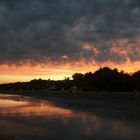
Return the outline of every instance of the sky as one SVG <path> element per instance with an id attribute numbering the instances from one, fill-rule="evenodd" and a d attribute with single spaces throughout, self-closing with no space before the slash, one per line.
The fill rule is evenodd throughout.
<path id="1" fill-rule="evenodd" d="M 71 77 L 71 75 L 78 72 L 83 73 L 91 71 L 93 72 L 101 67 L 107 66 L 113 68 L 117 68 L 129 73 L 136 71 L 140 69 L 140 0 L 0 0 L 0 83 L 5 83 L 19 81 L 28 81 L 35 78 L 50 79 L 63 79 L 66 77 Z"/>

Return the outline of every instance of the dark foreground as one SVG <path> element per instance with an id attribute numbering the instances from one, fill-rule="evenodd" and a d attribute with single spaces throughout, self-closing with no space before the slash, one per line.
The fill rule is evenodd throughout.
<path id="1" fill-rule="evenodd" d="M 86 105 L 85 107 L 80 109 L 76 105 L 67 107 L 65 103 L 59 103 L 60 100 L 56 102 L 52 101 L 42 100 L 24 96 L 16 95 L 10 95 L 0 94 L 0 140 L 47 140 L 45 139 L 54 140 L 66 140 L 64 139 L 71 140 L 93 140 L 91 139 L 100 140 L 140 140 L 140 121 L 132 119 L 127 119 L 126 112 L 118 110 L 101 108 L 100 109 L 96 108 L 89 109 Z"/>

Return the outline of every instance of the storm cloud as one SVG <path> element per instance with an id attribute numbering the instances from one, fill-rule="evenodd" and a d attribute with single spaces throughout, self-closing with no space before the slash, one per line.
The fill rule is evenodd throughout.
<path id="1" fill-rule="evenodd" d="M 140 59 L 140 13 L 140 0 L 0 0 L 0 64 L 12 64 L 35 63 L 45 63 L 49 61 L 53 63 L 57 62 L 62 63 L 67 63 L 73 61 L 79 61 L 82 59 L 89 62 L 92 61 L 99 63 L 110 61 L 114 63 L 122 63 L 128 61 L 139 61 Z"/>

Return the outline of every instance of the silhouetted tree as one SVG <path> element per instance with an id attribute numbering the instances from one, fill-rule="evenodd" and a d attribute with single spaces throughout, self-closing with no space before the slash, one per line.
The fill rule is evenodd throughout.
<path id="1" fill-rule="evenodd" d="M 72 76 L 74 83 L 74 85 L 80 86 L 84 85 L 83 84 L 84 75 L 80 73 L 76 73 L 73 75 Z"/>
<path id="2" fill-rule="evenodd" d="M 70 78 L 65 78 L 64 80 L 60 80 L 56 81 L 48 79 L 49 80 L 36 79 L 32 80 L 29 82 L 21 82 L 5 84 L 1 84 L 0 86 L 0 90 L 40 90 L 49 89 L 54 84 L 57 90 L 64 88 L 62 89 L 68 89 L 72 86 L 78 86 L 79 89 L 87 90 L 91 90 L 102 91 L 102 90 L 107 91 L 132 91 L 135 89 L 140 90 L 140 85 L 139 87 L 140 79 L 140 71 L 138 71 L 132 74 L 128 74 L 122 71 L 120 72 L 116 69 L 111 69 L 107 67 L 103 67 L 105 68 L 100 68 L 100 69 L 92 73 L 93 72 L 84 73 L 86 74 L 76 73 L 72 75 L 73 80 L 70 80 Z"/>

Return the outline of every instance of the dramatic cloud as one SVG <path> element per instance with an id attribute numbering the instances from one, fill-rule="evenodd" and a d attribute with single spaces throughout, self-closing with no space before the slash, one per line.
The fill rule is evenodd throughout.
<path id="1" fill-rule="evenodd" d="M 40 63 L 45 63 L 49 62 L 54 63 L 65 63 L 82 61 L 101 63 L 109 61 L 115 63 L 124 63 L 128 61 L 136 62 L 140 60 L 140 0 L 0 0 L 0 64 L 9 64 L 7 65 L 16 64 L 21 65 L 25 63 L 29 63 L 33 64 Z"/>

